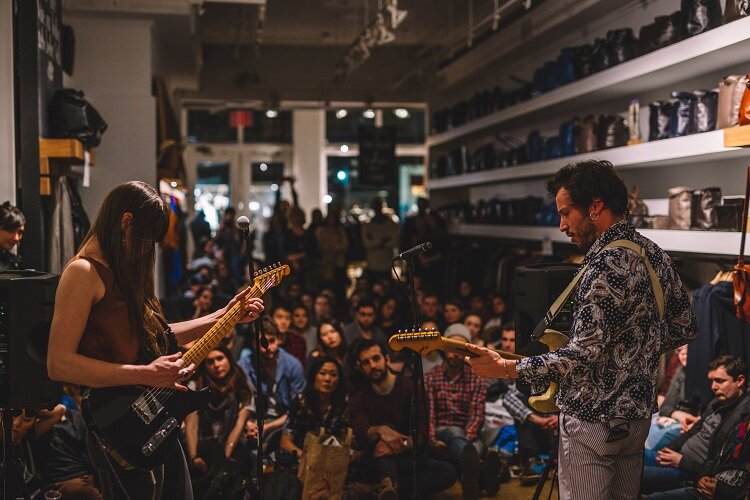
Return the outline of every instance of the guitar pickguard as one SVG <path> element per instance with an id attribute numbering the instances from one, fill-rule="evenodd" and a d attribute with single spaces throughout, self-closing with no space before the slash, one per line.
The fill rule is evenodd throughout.
<path id="1" fill-rule="evenodd" d="M 168 418 L 158 431 L 146 442 L 141 449 L 141 452 L 146 456 L 151 455 L 163 442 L 177 426 L 177 420 L 174 418 Z"/>
<path id="2" fill-rule="evenodd" d="M 146 425 L 149 425 L 164 408 L 160 401 L 155 397 L 152 390 L 146 390 L 131 404 L 131 408 Z"/>

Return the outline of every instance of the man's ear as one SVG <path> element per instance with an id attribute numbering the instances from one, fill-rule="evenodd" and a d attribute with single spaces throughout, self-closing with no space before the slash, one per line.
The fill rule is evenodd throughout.
<path id="1" fill-rule="evenodd" d="M 736 379 L 737 383 L 744 389 L 746 388 L 746 378 L 744 374 L 740 374 Z"/>

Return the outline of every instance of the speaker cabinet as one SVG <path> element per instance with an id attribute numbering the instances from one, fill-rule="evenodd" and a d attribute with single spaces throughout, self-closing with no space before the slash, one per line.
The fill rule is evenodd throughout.
<path id="1" fill-rule="evenodd" d="M 25 408 L 41 408 L 53 406 L 62 397 L 62 383 L 51 381 L 47 375 L 46 363 L 49 333 L 53 312 L 56 288 L 59 276 L 47 273 L 34 271 L 0 271 L 0 407 L 20 409 Z"/>
<path id="2" fill-rule="evenodd" d="M 513 297 L 514 311 L 513 316 L 516 332 L 516 348 L 518 352 L 530 355 L 546 352 L 546 347 L 531 342 L 531 336 L 537 324 L 543 319 L 549 308 L 570 282 L 578 269 L 576 265 L 558 263 L 556 264 L 545 263 L 516 267 L 513 284 Z M 566 334 L 570 331 L 572 320 L 573 308 L 570 299 L 552 323 L 552 328 Z"/>

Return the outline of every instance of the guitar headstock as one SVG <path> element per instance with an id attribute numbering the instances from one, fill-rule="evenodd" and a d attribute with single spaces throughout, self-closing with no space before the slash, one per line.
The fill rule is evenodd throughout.
<path id="1" fill-rule="evenodd" d="M 290 267 L 286 264 L 277 263 L 270 266 L 262 268 L 254 273 L 254 286 L 255 286 L 264 291 L 268 289 L 279 285 L 285 276 L 290 275 Z"/>
<path id="2" fill-rule="evenodd" d="M 442 350 L 444 347 L 443 338 L 439 330 L 435 329 L 422 330 L 420 329 L 412 329 L 410 330 L 400 330 L 390 338 L 389 343 L 390 348 L 394 351 L 399 351 L 405 348 L 410 349 L 422 355 L 428 354 L 436 350 Z"/>

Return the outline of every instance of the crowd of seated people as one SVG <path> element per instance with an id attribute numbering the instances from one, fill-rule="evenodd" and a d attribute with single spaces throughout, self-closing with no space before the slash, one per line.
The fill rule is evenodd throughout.
<path id="1" fill-rule="evenodd" d="M 384 252 L 378 234 L 392 246 L 391 225 L 379 217 L 380 228 L 361 229 L 365 252 L 377 252 L 362 261 L 376 263 L 376 270 L 350 282 L 342 272 L 349 248 L 358 246 L 353 231 L 326 217 L 304 226 L 304 214 L 290 206 L 288 216 L 275 219 L 278 243 L 275 254 L 293 267 L 292 275 L 264 297 L 266 312 L 254 325 L 238 325 L 203 360 L 189 384 L 192 389 L 211 388 L 210 405 L 188 417 L 183 426 L 183 442 L 197 498 L 211 498 L 207 484 L 221 470 L 254 476 L 259 452 L 268 464 L 305 457 L 305 438 L 310 432 L 336 436 L 339 441 L 351 429 L 354 451 L 346 475 L 346 487 L 362 492 L 355 498 L 406 499 L 412 487 L 411 461 L 415 446 L 409 419 L 414 390 L 415 359 L 405 350 L 393 352 L 387 343 L 392 335 L 413 325 L 408 291 L 383 268 Z M 523 389 L 510 380 L 481 380 L 468 369 L 460 355 L 435 351 L 421 356 L 425 393 L 418 390 L 421 424 L 416 445 L 419 498 L 459 485 L 465 499 L 497 495 L 502 483 L 515 475 L 527 486 L 535 485 L 557 442 L 558 416 L 541 414 L 529 407 Z M 648 442 L 642 493 L 657 498 L 696 498 L 710 494 L 719 499 L 739 471 L 750 461 L 750 447 L 743 447 L 750 416 L 744 365 L 739 359 L 717 358 L 708 373 L 717 398 L 706 408 L 693 408 L 685 399 L 684 365 L 687 347 L 673 353 Z M 26 455 L 36 457 L 27 473 L 40 493 L 52 487 L 65 493 L 63 498 L 101 498 L 86 452 L 86 433 L 75 397 L 67 398 L 66 408 L 44 413 L 16 415 L 19 432 L 13 443 Z M 442 290 L 432 278 L 416 275 L 418 321 L 422 330 L 436 330 L 447 337 L 510 352 L 518 348 L 506 298 L 463 280 L 453 290 Z M 206 315 L 225 305 L 238 289 L 249 284 L 232 226 L 224 224 L 220 238 L 203 235 L 181 293 L 164 301 L 169 321 Z M 263 445 L 257 446 L 259 410 L 263 410 Z M 320 267 L 322 253 L 334 253 Z M 421 269 L 434 269 L 434 262 L 424 262 Z M 325 499 L 343 493 L 326 490 Z M 264 338 L 259 346 L 255 326 Z M 411 231 L 424 226 L 410 223 Z"/>

